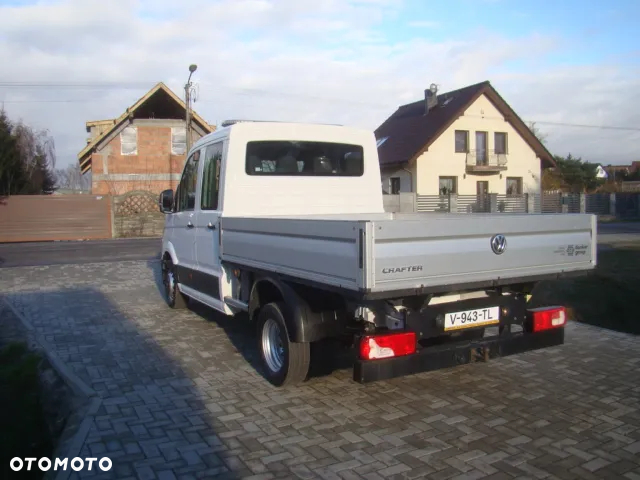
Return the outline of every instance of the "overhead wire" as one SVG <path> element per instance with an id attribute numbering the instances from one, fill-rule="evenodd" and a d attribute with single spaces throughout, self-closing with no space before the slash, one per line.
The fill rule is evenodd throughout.
<path id="1" fill-rule="evenodd" d="M 75 83 L 69 82 L 14 82 L 0 81 L 0 88 L 57 88 L 100 89 L 130 90 L 148 87 L 158 82 L 79 82 Z M 344 104 L 351 104 L 374 108 L 389 108 L 389 105 L 361 101 L 286 92 L 255 88 L 222 87 L 223 90 L 229 90 L 238 95 L 261 95 L 295 97 L 303 99 Z M 542 120 L 525 120 L 528 122 L 543 125 L 566 127 L 640 132 L 640 127 L 629 127 L 614 125 L 598 125 L 548 121 Z M 102 98 L 94 98 L 90 99 L 50 99 L 0 100 L 0 104 L 41 103 L 88 103 L 102 101 Z M 213 100 L 201 100 L 197 103 L 211 103 Z"/>

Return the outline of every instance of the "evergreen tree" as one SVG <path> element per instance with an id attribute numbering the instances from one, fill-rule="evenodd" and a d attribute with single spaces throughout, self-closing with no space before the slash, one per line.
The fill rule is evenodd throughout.
<path id="1" fill-rule="evenodd" d="M 26 174 L 21 161 L 16 139 L 13 133 L 13 126 L 7 117 L 4 111 L 0 111 L 0 196 L 6 196 L 18 193 L 22 190 L 26 178 Z"/>

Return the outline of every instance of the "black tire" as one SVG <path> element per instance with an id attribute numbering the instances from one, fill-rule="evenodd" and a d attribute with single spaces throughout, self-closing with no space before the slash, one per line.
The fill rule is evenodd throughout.
<path id="1" fill-rule="evenodd" d="M 162 275 L 165 297 L 168 306 L 174 309 L 186 309 L 188 302 L 188 298 L 179 291 L 176 270 L 171 258 L 168 258 L 162 261 Z"/>
<path id="2" fill-rule="evenodd" d="M 303 382 L 308 375 L 310 362 L 310 343 L 290 342 L 284 316 L 284 304 L 280 302 L 266 304 L 259 310 L 257 326 L 258 332 L 258 347 L 265 376 L 270 383 L 278 387 L 293 385 Z M 268 347 L 277 345 L 277 352 L 274 359 L 273 349 Z M 275 338 L 279 339 L 279 344 L 273 344 Z"/>

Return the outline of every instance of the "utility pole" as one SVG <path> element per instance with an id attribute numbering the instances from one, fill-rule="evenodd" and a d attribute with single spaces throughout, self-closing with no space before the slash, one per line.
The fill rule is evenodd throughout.
<path id="1" fill-rule="evenodd" d="M 190 100 L 190 93 L 192 84 L 190 80 L 192 75 L 197 69 L 197 65 L 193 64 L 189 66 L 190 73 L 186 84 L 185 85 L 185 93 L 186 115 L 186 154 L 188 156 L 191 145 L 191 123 Z"/>

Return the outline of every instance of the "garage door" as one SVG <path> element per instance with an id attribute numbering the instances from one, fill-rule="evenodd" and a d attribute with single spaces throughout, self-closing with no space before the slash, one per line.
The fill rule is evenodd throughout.
<path id="1" fill-rule="evenodd" d="M 21 195 L 0 198 L 0 242 L 11 242 L 98 239 L 111 238 L 111 207 L 110 196 L 82 195 Z"/>

